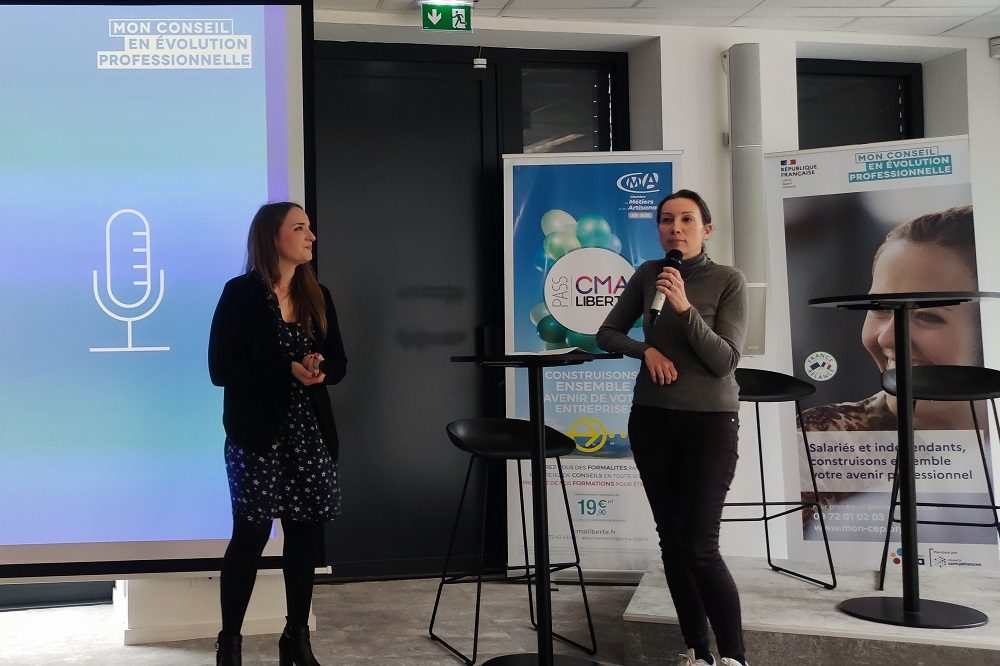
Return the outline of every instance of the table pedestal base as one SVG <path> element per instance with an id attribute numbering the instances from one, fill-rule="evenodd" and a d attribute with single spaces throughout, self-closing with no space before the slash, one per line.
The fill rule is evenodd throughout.
<path id="1" fill-rule="evenodd" d="M 522 653 L 495 657 L 484 662 L 484 666 L 538 666 L 539 660 L 537 653 Z M 554 666 L 600 666 L 599 663 L 590 659 L 564 655 L 553 655 L 553 662 Z"/>
<path id="2" fill-rule="evenodd" d="M 985 625 L 988 621 L 988 617 L 980 611 L 967 607 L 951 603 L 922 599 L 919 603 L 920 610 L 916 613 L 903 611 L 903 597 L 860 597 L 846 600 L 837 605 L 842 612 L 857 618 L 888 624 L 920 628 L 947 629 L 969 628 Z"/>

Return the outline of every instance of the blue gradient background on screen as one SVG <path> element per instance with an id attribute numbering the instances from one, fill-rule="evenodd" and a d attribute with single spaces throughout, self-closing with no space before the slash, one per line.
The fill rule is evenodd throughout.
<path id="1" fill-rule="evenodd" d="M 0 545 L 227 538 L 231 522 L 223 457 L 222 390 L 211 385 L 206 368 L 207 339 L 214 308 L 225 281 L 241 271 L 248 224 L 257 207 L 268 199 L 263 7 L 0 7 L 0 222 L 2 226 L 0 312 Z M 253 35 L 253 69 L 151 70 L 97 70 L 97 50 L 123 50 L 123 38 L 108 37 L 108 18 L 233 18 L 236 33 Z M 105 223 L 116 210 L 137 208 L 149 220 L 154 302 L 159 285 L 159 269 L 165 270 L 164 298 L 154 314 L 133 324 L 134 346 L 170 346 L 167 352 L 91 353 L 88 348 L 126 346 L 126 325 L 105 315 L 94 300 L 91 271 L 97 269 L 103 298 Z M 113 251 L 113 271 L 127 259 Z M 122 300 L 134 300 L 123 287 L 117 294 Z"/>

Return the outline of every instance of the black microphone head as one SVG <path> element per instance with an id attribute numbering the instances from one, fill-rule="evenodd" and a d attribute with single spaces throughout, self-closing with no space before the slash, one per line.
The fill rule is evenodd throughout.
<path id="1" fill-rule="evenodd" d="M 672 249 L 667 253 L 664 265 L 664 267 L 671 267 L 678 270 L 681 268 L 681 264 L 683 257 L 683 252 L 677 249 Z"/>

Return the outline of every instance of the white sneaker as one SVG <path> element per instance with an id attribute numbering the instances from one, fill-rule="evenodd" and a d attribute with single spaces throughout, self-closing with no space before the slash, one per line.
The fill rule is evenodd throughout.
<path id="1" fill-rule="evenodd" d="M 714 657 L 712 662 L 707 662 L 701 659 L 696 659 L 694 649 L 688 649 L 685 653 L 677 655 L 679 656 L 678 666 L 715 666 L 716 663 Z"/>
<path id="2" fill-rule="evenodd" d="M 747 663 L 742 664 L 738 661 L 734 659 L 730 658 L 721 658 L 721 666 L 749 666 L 749 664 Z"/>

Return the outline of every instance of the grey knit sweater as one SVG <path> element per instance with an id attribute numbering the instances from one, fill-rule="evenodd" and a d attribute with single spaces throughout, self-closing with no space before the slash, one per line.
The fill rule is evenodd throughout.
<path id="1" fill-rule="evenodd" d="M 663 259 L 647 261 L 638 268 L 597 333 L 597 341 L 602 349 L 640 359 L 648 346 L 654 346 L 676 365 L 678 380 L 662 387 L 654 383 L 643 362 L 635 386 L 633 404 L 689 411 L 739 411 L 738 388 L 733 373 L 739 361 L 746 331 L 748 305 L 746 280 L 736 268 L 715 264 L 704 252 L 697 257 L 683 261 L 680 271 L 684 280 L 686 294 L 693 307 L 683 315 L 676 314 L 668 302 L 652 327 L 646 315 L 643 325 L 645 342 L 633 340 L 626 334 L 639 316 L 647 314 L 655 292 L 655 281 L 664 263 Z"/>

